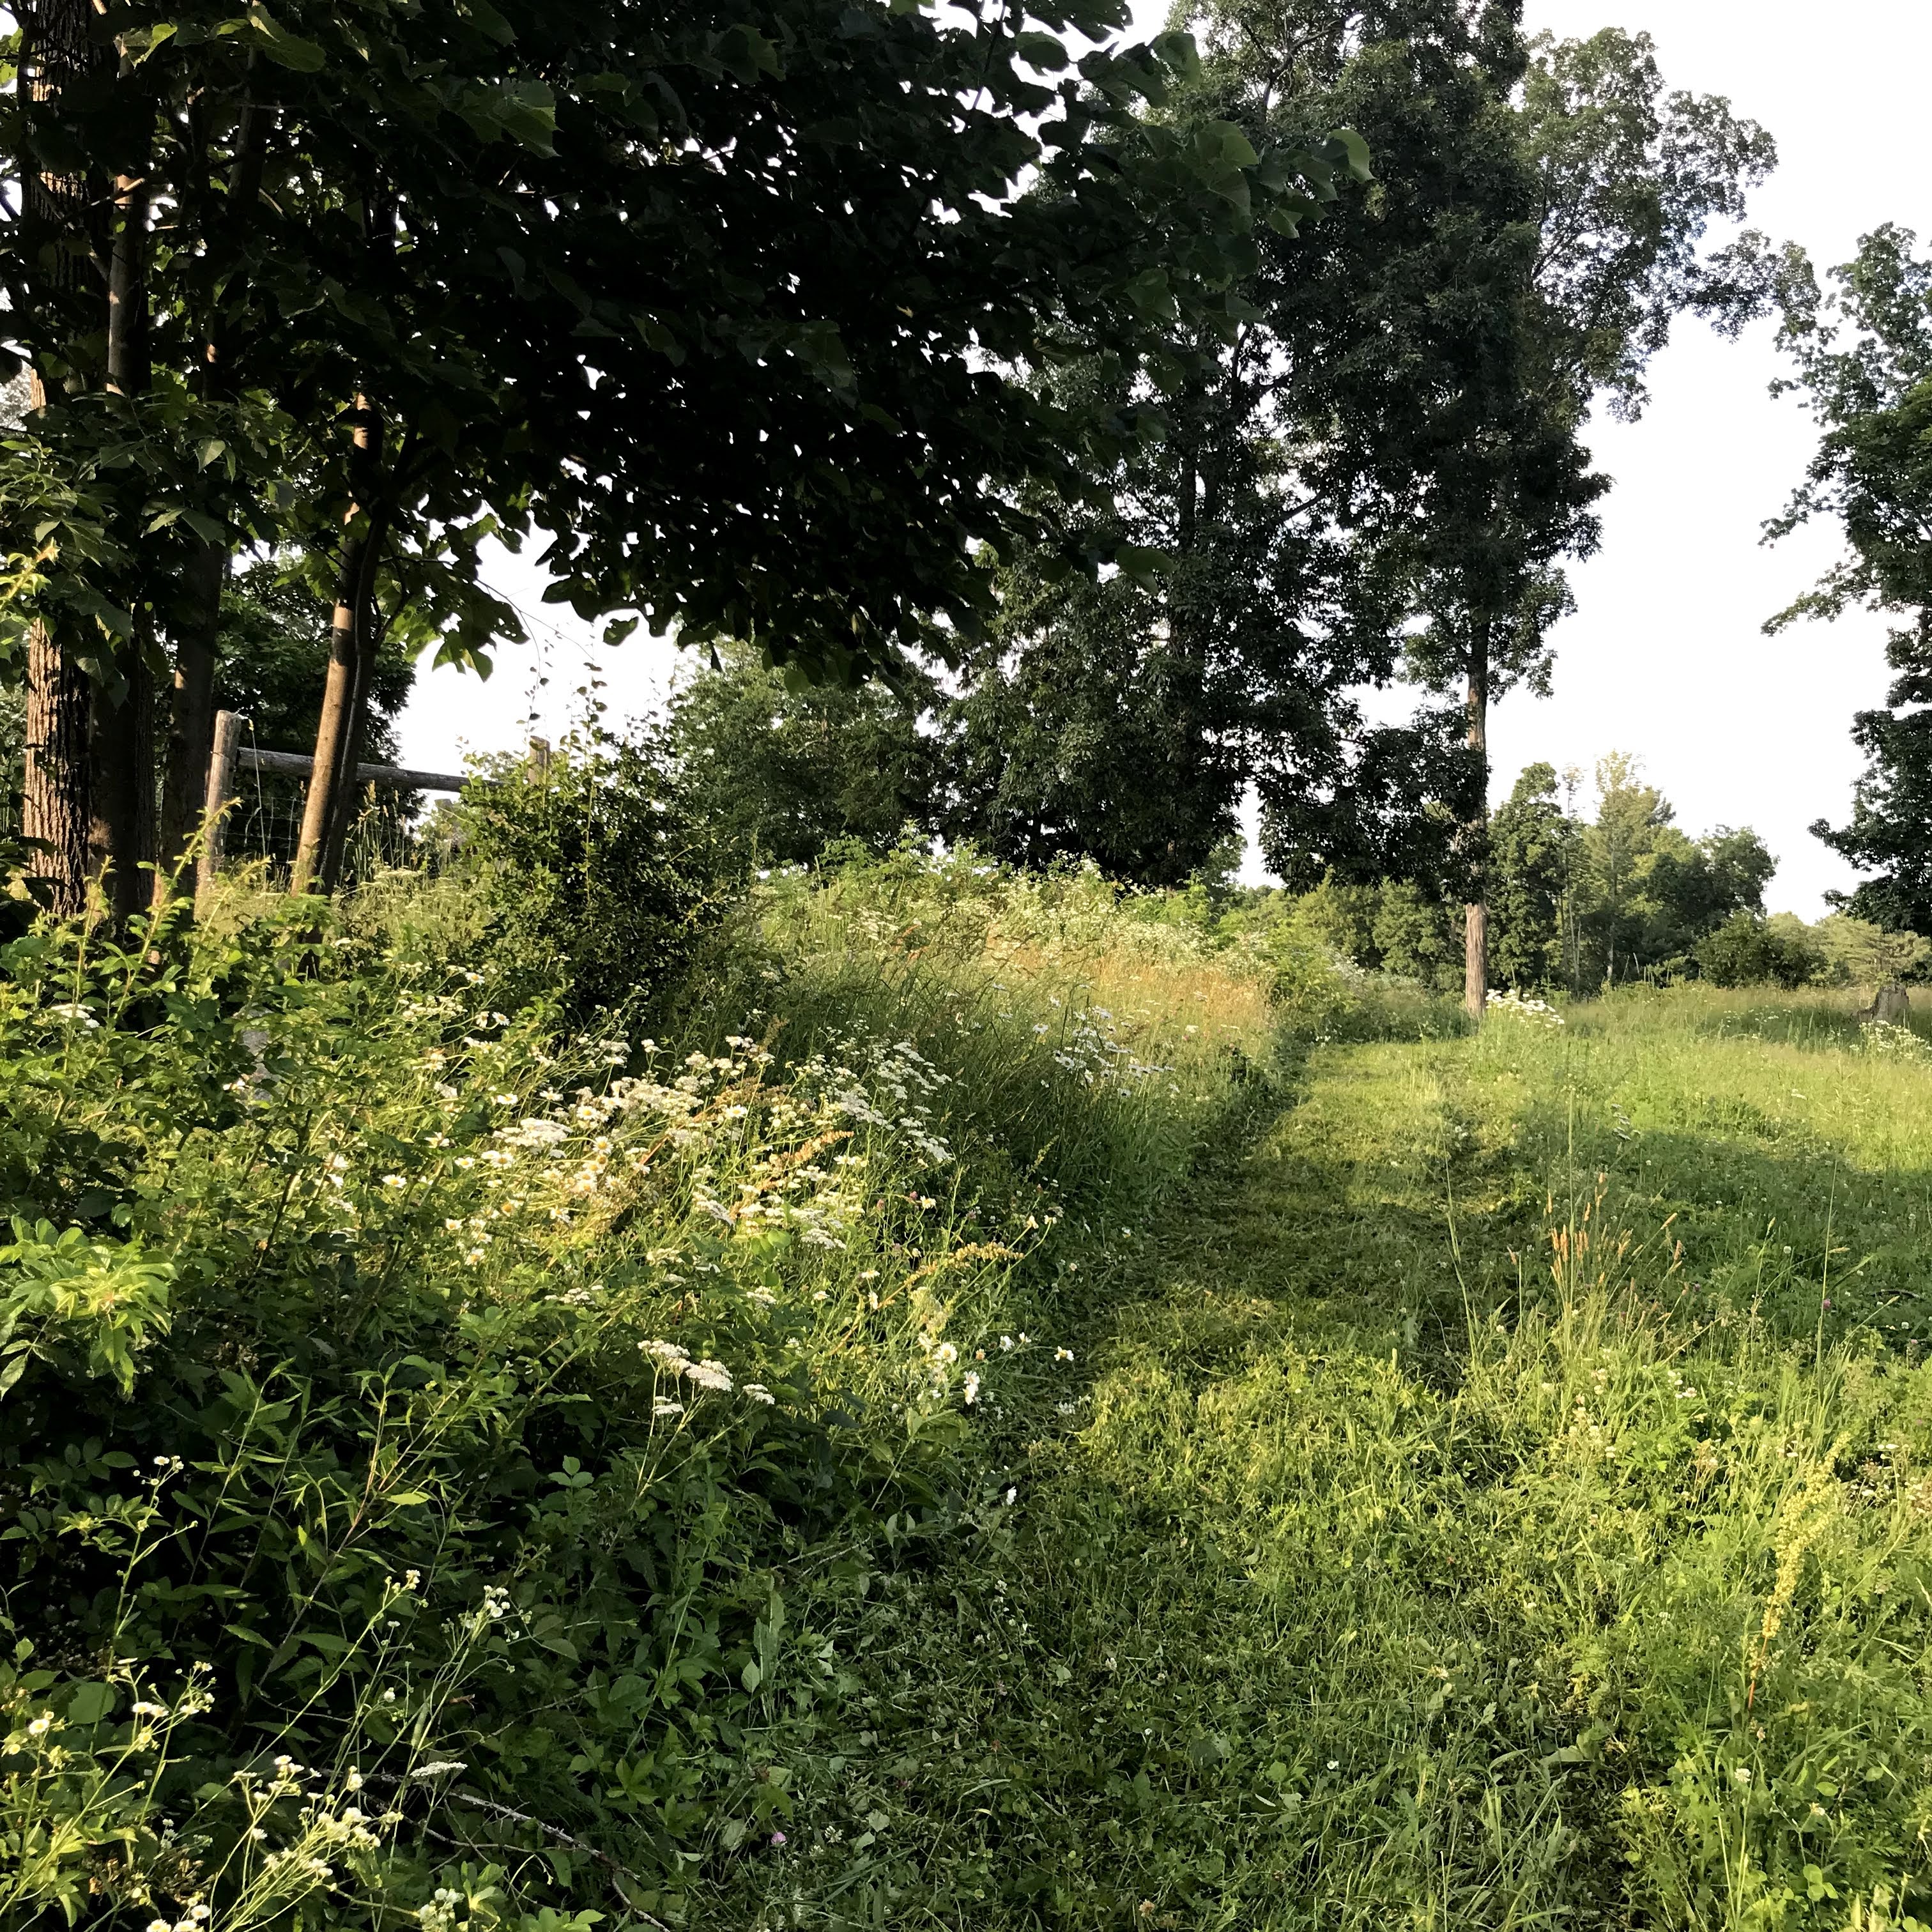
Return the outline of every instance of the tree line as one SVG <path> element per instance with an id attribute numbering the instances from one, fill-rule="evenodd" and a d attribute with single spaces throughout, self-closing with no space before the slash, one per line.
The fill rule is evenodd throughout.
<path id="1" fill-rule="evenodd" d="M 1523 772 L 1486 826 L 1486 990 L 1591 994 L 1606 986 L 1700 974 L 1723 982 L 1807 982 L 1843 954 L 1766 917 L 1764 895 L 1777 861 L 1754 830 L 1724 826 L 1694 836 L 1633 756 L 1612 752 L 1598 761 L 1587 788 L 1584 773 L 1535 763 Z M 934 681 L 896 692 L 876 683 L 855 691 L 798 686 L 740 650 L 682 683 L 655 734 L 663 778 L 692 816 L 748 866 L 812 865 L 830 850 L 889 850 L 908 836 L 970 846 L 1009 864 L 1100 860 L 1078 848 L 1042 854 L 1018 836 L 981 760 L 974 695 L 950 696 Z M 1438 878 L 1348 877 L 1334 868 L 1291 883 L 1281 893 L 1312 934 L 1360 966 L 1414 980 L 1438 992 L 1466 991 L 1466 906 Z M 1230 831 L 1181 884 L 1228 902 L 1243 843 Z"/>
<path id="2" fill-rule="evenodd" d="M 1582 438 L 1592 411 L 1640 413 L 1648 359 L 1686 315 L 1730 332 L 1774 309 L 1830 433 L 1789 517 L 1844 513 L 1858 560 L 1805 604 L 1917 595 L 1909 487 L 1924 374 L 1884 331 L 1925 327 L 1924 272 L 1892 230 L 1824 297 L 1802 256 L 1736 230 L 1775 148 L 1723 99 L 1670 89 L 1643 34 L 1530 38 L 1509 0 L 1203 0 L 1144 45 L 1113 0 L 929 10 L 908 0 L 732 5 L 176 8 L 40 0 L 14 33 L 6 353 L 31 386 L 5 443 L 6 639 L 22 692 L 23 873 L 43 903 L 76 912 L 95 878 L 124 916 L 169 876 L 194 827 L 218 687 L 257 691 L 269 604 L 290 664 L 326 632 L 310 701 L 277 700 L 314 748 L 292 875 L 327 888 L 340 874 L 352 771 L 412 660 L 487 666 L 523 630 L 483 572 L 489 544 L 535 545 L 556 598 L 622 639 L 647 626 L 852 719 L 946 718 L 896 740 L 903 782 L 1016 861 L 1085 856 L 1124 880 L 1172 885 L 1208 868 L 1255 788 L 1270 865 L 1296 890 L 1400 882 L 1456 912 L 1466 998 L 1514 982 L 1506 848 L 1516 803 L 1487 812 L 1489 710 L 1514 689 L 1547 688 L 1568 562 L 1594 548 L 1603 491 Z M 1876 761 L 1844 849 L 1879 854 L 1906 794 L 1911 713 L 1860 720 Z M 722 814 L 756 813 L 772 771 L 808 753 L 799 716 L 770 732 Z M 1374 722 L 1364 691 L 1406 680 L 1424 700 L 1404 723 Z M 1898 924 L 1916 887 L 1904 872 L 1857 903 Z"/>

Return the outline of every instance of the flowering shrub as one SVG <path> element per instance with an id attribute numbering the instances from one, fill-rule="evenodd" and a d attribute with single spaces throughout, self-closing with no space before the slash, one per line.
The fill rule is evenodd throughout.
<path id="1" fill-rule="evenodd" d="M 952 884 L 892 866 L 813 886 L 779 880 L 714 952 L 670 1042 L 608 1016 L 580 1035 L 530 990 L 530 957 L 449 950 L 470 921 L 268 902 L 186 931 L 163 920 L 122 946 L 48 927 L 0 949 L 0 1483 L 13 1662 L 0 1682 L 0 1827 L 9 1850 L 0 1920 L 104 1912 L 135 1925 L 587 1928 L 597 1915 L 672 1924 L 718 1862 L 783 1837 L 789 1750 L 846 1682 L 826 1640 L 800 1624 L 800 1576 L 866 1546 L 941 1533 L 958 1442 L 1009 1384 L 1070 1352 L 1022 1328 L 1026 1271 L 1078 1220 L 1131 1214 L 1178 1174 L 1233 1101 L 1234 1046 L 1262 1054 L 1266 1001 L 1240 979 L 1194 975 L 1186 994 L 1137 944 L 1109 956 L 1097 912 L 1042 941 L 1041 902 L 976 889 L 977 910 L 932 947 L 907 938 Z"/>

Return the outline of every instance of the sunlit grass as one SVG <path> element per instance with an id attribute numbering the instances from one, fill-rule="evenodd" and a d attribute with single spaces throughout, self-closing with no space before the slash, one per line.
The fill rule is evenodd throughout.
<path id="1" fill-rule="evenodd" d="M 788 1870 L 758 1889 L 762 1923 L 1277 1928 L 1607 1926 L 1870 1928 L 1924 1918 L 1932 1780 L 1932 1371 L 1920 1369 L 1930 1069 L 1870 1048 L 1837 1000 L 1686 994 L 1573 1010 L 1563 1029 L 1493 1022 L 1478 1040 L 1321 1046 L 1306 1061 L 1294 1106 L 1240 1162 L 1100 1269 L 1061 1278 L 1073 1364 L 1062 1382 L 1020 1389 L 951 1562 L 825 1599 L 826 1627 L 865 1662 L 866 1710 L 802 1786 Z"/>

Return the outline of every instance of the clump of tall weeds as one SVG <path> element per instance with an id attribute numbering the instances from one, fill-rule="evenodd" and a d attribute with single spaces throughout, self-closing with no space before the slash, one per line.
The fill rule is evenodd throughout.
<path id="1" fill-rule="evenodd" d="M 946 1515 L 952 1466 L 981 1409 L 1049 1339 L 1017 1332 L 1015 1282 L 1066 1222 L 1150 1200 L 1233 1102 L 1241 1058 L 1264 1058 L 1266 999 L 1239 975 L 1205 971 L 1216 1018 L 1096 904 L 1046 945 L 1028 888 L 988 889 L 992 920 L 937 946 L 907 938 L 904 903 L 951 889 L 899 866 L 767 887 L 674 1000 L 675 1036 L 622 1004 L 595 1011 L 494 958 L 443 879 L 426 916 L 403 881 L 336 914 L 257 895 L 193 928 L 163 916 L 118 941 L 43 926 L 0 952 L 0 1466 L 9 1662 L 0 1672 L 0 1920 L 52 1912 L 232 1932 L 275 1922 L 454 1929 L 676 1922 L 706 1875 L 782 1845 L 790 1743 L 847 1690 L 826 1643 L 800 1621 L 801 1580 L 869 1538 L 906 1538 Z"/>

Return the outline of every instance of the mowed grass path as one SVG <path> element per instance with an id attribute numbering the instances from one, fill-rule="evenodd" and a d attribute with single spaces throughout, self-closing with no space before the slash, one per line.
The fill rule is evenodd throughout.
<path id="1" fill-rule="evenodd" d="M 1829 1011 L 1710 997 L 1610 1003 L 1557 1033 L 1497 1022 L 1475 1040 L 1317 1048 L 1257 1145 L 1211 1168 L 1162 1226 L 1063 1284 L 1083 1316 L 1063 1383 L 1007 1408 L 980 1510 L 962 1525 L 956 1558 L 870 1589 L 836 1634 L 874 1695 L 849 1766 L 800 1802 L 799 1855 L 761 1922 L 1126 1927 L 1888 1926 L 1932 1916 L 1932 1381 L 1918 1364 L 1932 1294 L 1932 1067 L 1873 1054 Z"/>

